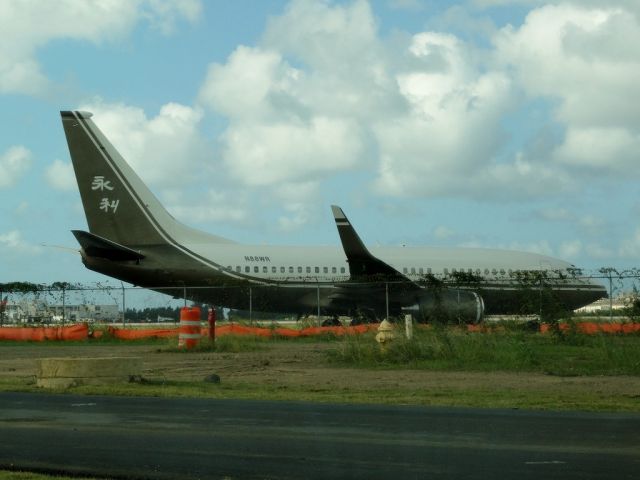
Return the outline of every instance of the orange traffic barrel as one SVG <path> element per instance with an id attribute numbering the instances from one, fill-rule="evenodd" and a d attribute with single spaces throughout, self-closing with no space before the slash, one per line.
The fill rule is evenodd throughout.
<path id="1" fill-rule="evenodd" d="M 180 319 L 178 341 L 178 347 L 183 347 L 190 349 L 194 347 L 199 343 L 201 336 L 200 309 L 199 307 L 183 307 L 180 312 Z"/>

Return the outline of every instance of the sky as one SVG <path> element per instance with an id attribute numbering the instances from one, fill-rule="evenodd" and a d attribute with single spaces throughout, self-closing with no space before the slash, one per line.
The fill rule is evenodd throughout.
<path id="1" fill-rule="evenodd" d="M 0 8 L 0 282 L 95 282 L 106 278 L 83 268 L 71 229 L 87 229 L 58 111 L 80 108 L 94 113 L 93 119 L 172 214 L 186 224 L 246 244 L 340 245 L 329 205 L 340 204 L 367 245 L 429 245 L 500 248 L 541 253 L 566 260 L 586 269 L 637 267 L 640 259 L 640 3 L 636 0 L 471 0 L 461 1 L 379 0 L 373 1 L 269 0 L 103 0 L 2 0 Z"/>

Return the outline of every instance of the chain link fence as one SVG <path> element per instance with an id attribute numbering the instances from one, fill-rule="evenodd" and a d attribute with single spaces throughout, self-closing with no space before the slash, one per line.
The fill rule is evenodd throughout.
<path id="1" fill-rule="evenodd" d="M 335 313 L 327 306 L 335 299 L 337 286 L 344 302 L 349 302 L 349 296 L 372 292 L 371 301 L 379 306 L 386 303 L 386 312 L 394 311 L 394 295 L 406 287 L 406 283 L 383 281 L 361 283 L 353 282 L 328 284 L 311 277 L 298 279 L 294 287 L 299 298 L 302 294 L 305 307 L 296 311 L 282 306 L 292 287 L 291 282 L 272 282 L 268 285 L 244 283 L 224 286 L 157 287 L 151 290 L 145 288 L 109 283 L 85 284 L 58 282 L 48 285 L 20 282 L 0 283 L 0 325 L 33 324 L 60 324 L 82 322 L 111 323 L 174 323 L 178 321 L 180 307 L 196 303 L 208 307 L 218 307 L 218 319 L 239 317 L 250 321 L 296 319 L 303 315 L 312 315 L 320 319 Z M 533 316 L 543 321 L 552 321 L 572 315 L 600 317 L 606 319 L 640 320 L 640 269 L 619 269 L 605 267 L 588 273 L 583 270 L 567 271 L 490 272 L 490 276 L 481 276 L 469 271 L 460 271 L 445 275 L 422 275 L 411 280 L 428 290 L 449 289 L 473 290 L 488 301 L 494 297 L 498 299 L 508 290 L 516 303 L 510 306 L 509 319 L 529 319 Z M 609 296 L 574 312 L 568 311 L 561 292 L 568 289 L 593 289 L 594 284 L 599 285 Z M 487 305 L 487 321 L 492 319 L 491 307 Z"/>

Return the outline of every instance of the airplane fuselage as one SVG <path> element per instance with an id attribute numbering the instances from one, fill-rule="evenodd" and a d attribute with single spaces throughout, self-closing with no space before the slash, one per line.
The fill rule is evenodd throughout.
<path id="1" fill-rule="evenodd" d="M 133 284 L 180 296 L 185 295 L 197 301 L 235 308 L 298 313 L 316 313 L 319 305 L 322 313 L 328 315 L 348 313 L 343 304 L 329 301 L 335 291 L 350 280 L 349 266 L 340 247 L 326 246 L 312 247 L 227 244 L 185 243 L 180 250 L 166 245 L 144 246 L 145 259 L 140 262 L 115 263 L 108 260 L 85 257 L 84 261 L 88 268 Z M 529 253 L 487 249 L 420 247 L 375 247 L 371 252 L 418 284 L 428 275 L 451 282 L 451 277 L 457 273 L 472 274 L 480 280 L 470 283 L 456 283 L 457 287 L 481 292 L 487 314 L 520 314 L 537 313 L 536 308 L 521 303 L 523 289 L 538 287 L 524 284 L 515 277 L 517 271 L 544 271 L 555 272 L 546 280 L 550 284 L 539 286 L 553 287 L 558 299 L 569 309 L 577 308 L 603 297 L 604 287 L 570 274 L 573 265 L 550 257 Z M 357 282 L 348 283 L 353 292 L 353 302 L 347 310 L 351 312 L 362 305 L 383 316 L 386 308 L 385 288 L 394 290 L 394 281 L 380 281 L 378 298 L 358 298 Z M 556 278 L 560 272 L 566 272 L 566 278 Z"/>

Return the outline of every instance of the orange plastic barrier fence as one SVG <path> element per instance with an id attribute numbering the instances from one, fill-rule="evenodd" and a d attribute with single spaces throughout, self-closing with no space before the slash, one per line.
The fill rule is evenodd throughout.
<path id="1" fill-rule="evenodd" d="M 43 341 L 47 340 L 68 341 L 78 341 L 87 339 L 89 331 L 87 324 L 77 324 L 77 325 L 54 327 L 0 327 L 0 340 L 27 341 Z"/>
<path id="2" fill-rule="evenodd" d="M 299 337 L 319 335 L 330 333 L 339 336 L 350 334 L 358 334 L 373 330 L 377 330 L 378 324 L 361 325 L 350 327 L 340 327 L 336 326 L 328 327 L 311 327 L 300 330 L 285 328 L 277 328 L 251 327 L 235 324 L 229 324 L 227 325 L 216 325 L 216 337 L 227 335 L 251 335 L 265 337 L 279 336 L 286 337 Z M 122 340 L 134 340 L 157 337 L 158 338 L 169 338 L 178 336 L 179 328 L 157 329 L 126 329 L 109 327 L 108 330 L 109 335 Z M 209 334 L 209 328 L 200 328 L 201 335 L 205 337 Z"/>
<path id="3" fill-rule="evenodd" d="M 127 329 L 117 328 L 109 326 L 107 330 L 109 335 L 115 338 L 125 340 L 135 340 L 149 338 L 167 338 L 176 337 L 178 334 L 178 328 L 156 329 Z"/>
<path id="4" fill-rule="evenodd" d="M 625 334 L 640 333 L 640 324 L 632 323 L 603 323 L 581 322 L 575 324 L 577 332 L 585 334 L 612 333 Z M 553 328 L 547 324 L 543 324 L 540 328 L 541 333 L 549 333 Z M 564 332 L 569 331 L 571 328 L 570 324 L 562 323 L 558 327 Z"/>

